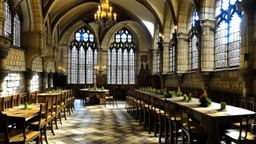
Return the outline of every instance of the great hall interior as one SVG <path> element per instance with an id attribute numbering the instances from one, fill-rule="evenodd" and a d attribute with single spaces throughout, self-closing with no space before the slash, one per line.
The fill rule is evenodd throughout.
<path id="1" fill-rule="evenodd" d="M 0 0 L 0 143 L 5 144 L 9 143 L 98 144 L 150 144 L 163 143 L 176 144 L 180 143 L 213 144 L 237 143 L 256 144 L 256 87 L 256 46 L 256 0 L 250 0 Z"/>

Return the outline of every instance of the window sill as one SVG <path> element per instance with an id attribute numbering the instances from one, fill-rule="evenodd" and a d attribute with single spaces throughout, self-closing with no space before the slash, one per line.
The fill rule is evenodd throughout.
<path id="1" fill-rule="evenodd" d="M 231 67 L 229 68 L 218 68 L 213 70 L 212 72 L 216 72 L 227 71 L 238 70 L 240 68 L 238 67 Z"/>

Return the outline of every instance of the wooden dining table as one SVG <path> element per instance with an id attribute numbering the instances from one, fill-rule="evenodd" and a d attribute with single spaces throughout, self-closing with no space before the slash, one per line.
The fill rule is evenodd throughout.
<path id="1" fill-rule="evenodd" d="M 200 103 L 198 98 L 194 98 L 193 97 L 191 101 L 185 101 L 184 102 L 183 97 L 177 97 L 175 96 L 171 98 L 166 98 L 162 95 L 161 99 L 165 99 L 179 106 L 186 107 L 190 110 L 192 118 L 193 117 L 199 121 L 201 125 L 209 135 L 208 137 L 207 144 L 219 144 L 220 142 L 220 130 L 219 130 L 221 125 L 230 125 L 237 122 L 240 122 L 241 116 L 255 116 L 256 112 L 241 108 L 229 105 L 227 105 L 225 110 L 220 110 L 220 103 L 212 102 L 210 106 L 206 107 L 199 107 Z M 150 92 L 139 91 L 141 90 L 137 90 L 135 91 L 142 93 L 147 94 Z M 150 95 L 154 95 L 152 92 Z M 156 94 L 155 97 L 157 96 Z"/>
<path id="2" fill-rule="evenodd" d="M 24 105 L 21 105 L 16 107 L 5 109 L 5 111 L 1 112 L 7 115 L 9 119 L 16 118 L 24 118 L 26 122 L 27 121 L 36 116 L 37 116 L 40 110 L 40 104 L 32 104 L 31 106 L 30 104 L 26 110 Z"/>
<path id="3" fill-rule="evenodd" d="M 57 93 L 43 93 L 37 94 L 38 98 L 38 102 L 42 103 L 46 103 L 47 101 L 52 99 L 54 97 L 59 96 L 63 93 L 59 92 L 55 92 Z"/>

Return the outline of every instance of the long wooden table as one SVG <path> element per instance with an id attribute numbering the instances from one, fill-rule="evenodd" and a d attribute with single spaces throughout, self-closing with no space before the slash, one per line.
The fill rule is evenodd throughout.
<path id="1" fill-rule="evenodd" d="M 38 98 L 38 102 L 41 103 L 45 103 L 49 100 L 50 100 L 54 97 L 62 95 L 61 94 L 61 92 L 57 92 L 59 93 L 43 93 L 37 94 Z"/>
<path id="2" fill-rule="evenodd" d="M 201 125 L 209 134 L 207 144 L 216 144 L 220 143 L 219 131 L 220 125 L 223 125 L 232 124 L 240 121 L 241 116 L 252 116 L 256 114 L 255 112 L 245 109 L 229 105 L 226 106 L 226 110 L 220 110 L 220 104 L 218 103 L 212 102 L 210 106 L 208 107 L 199 107 L 200 103 L 198 98 L 194 98 L 193 97 L 191 101 L 185 101 L 184 102 L 183 97 L 178 97 L 166 98 L 162 95 L 156 95 L 153 97 L 158 97 L 161 99 L 165 99 L 177 105 L 180 106 L 189 108 L 191 112 L 193 117 L 199 121 L 200 121 Z M 147 92 L 146 92 L 139 90 L 135 90 L 135 91 L 146 94 L 150 96 L 154 95 L 154 94 Z"/>
<path id="3" fill-rule="evenodd" d="M 109 91 L 108 89 L 101 90 L 101 89 L 96 90 L 90 89 L 90 90 L 86 88 L 84 89 L 80 89 L 80 92 L 84 94 L 83 95 L 84 97 L 88 96 L 89 98 L 95 95 L 100 99 L 104 101 L 106 100 L 106 94 L 110 92 Z"/>
<path id="4" fill-rule="evenodd" d="M 7 109 L 4 111 L 2 112 L 5 114 L 9 117 L 13 118 L 17 117 L 21 118 L 25 118 L 26 122 L 27 121 L 36 116 L 37 116 L 40 110 L 40 104 L 33 104 L 28 106 L 30 107 L 27 109 L 24 108 L 24 105 L 22 105 L 15 107 Z"/>

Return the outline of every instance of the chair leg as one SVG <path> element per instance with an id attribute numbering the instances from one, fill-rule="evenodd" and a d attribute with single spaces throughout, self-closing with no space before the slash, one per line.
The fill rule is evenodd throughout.
<path id="1" fill-rule="evenodd" d="M 44 128 L 43 132 L 44 131 L 45 142 L 48 144 L 50 143 L 48 143 L 47 132 L 46 134 L 47 128 L 46 130 L 47 125 L 45 125 Z"/>
<path id="2" fill-rule="evenodd" d="M 157 117 L 155 112 L 154 117 L 154 135 L 156 138 L 157 130 L 157 122 L 158 124 L 157 120 L 158 122 Z"/>
<path id="3" fill-rule="evenodd" d="M 64 116 L 65 120 L 67 120 L 66 113 L 66 106 L 64 109 Z"/>
<path id="4" fill-rule="evenodd" d="M 162 126 L 163 128 L 162 122 L 161 115 L 159 121 L 160 122 L 159 127 L 159 143 L 161 143 L 162 133 Z"/>
<path id="5" fill-rule="evenodd" d="M 152 121 L 151 111 L 149 109 L 149 118 L 148 122 L 149 120 L 148 125 L 148 133 L 151 134 L 151 119 Z"/>
<path id="6" fill-rule="evenodd" d="M 43 129 L 40 129 L 40 143 L 43 144 L 42 136 L 43 134 Z"/>
<path id="7" fill-rule="evenodd" d="M 55 123 L 56 129 L 58 129 L 57 118 L 57 114 L 54 119 Z"/>
<path id="8" fill-rule="evenodd" d="M 168 141 L 168 137 L 169 129 L 169 124 L 167 122 L 167 118 L 164 119 L 165 123 L 165 128 L 164 126 L 165 130 L 165 143 L 169 142 Z"/>
<path id="9" fill-rule="evenodd" d="M 176 124 L 175 127 L 175 144 L 178 144 L 178 129 Z"/>
<path id="10" fill-rule="evenodd" d="M 60 122 L 61 126 L 62 124 L 63 126 L 61 116 L 61 112 L 59 112 L 58 115 Z"/>
<path id="11" fill-rule="evenodd" d="M 53 127 L 53 121 L 52 123 L 53 120 L 50 121 L 51 131 L 54 136 L 55 134 Z"/>

